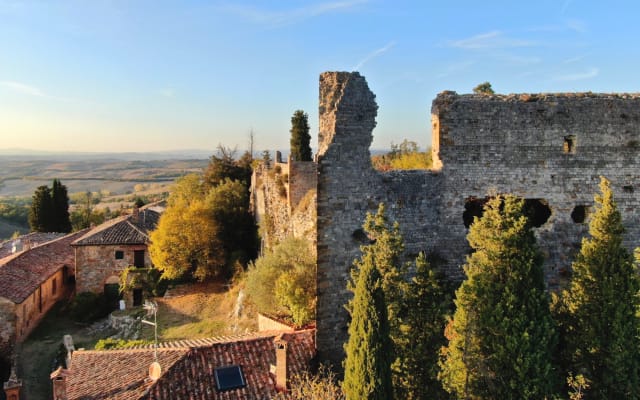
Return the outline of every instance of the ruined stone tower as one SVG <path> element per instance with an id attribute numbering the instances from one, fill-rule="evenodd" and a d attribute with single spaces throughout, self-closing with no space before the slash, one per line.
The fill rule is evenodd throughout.
<path id="1" fill-rule="evenodd" d="M 386 204 L 390 219 L 399 221 L 404 238 L 407 258 L 413 258 L 421 251 L 437 255 L 450 279 L 462 279 L 461 267 L 469 250 L 466 238 L 469 224 L 479 212 L 486 196 L 497 193 L 513 193 L 526 199 L 536 220 L 535 232 L 546 258 L 545 273 L 550 287 L 557 287 L 567 272 L 581 239 L 587 232 L 588 217 L 601 174 L 609 179 L 627 231 L 626 244 L 630 249 L 640 245 L 640 169 L 640 94 L 591 94 L 459 95 L 453 92 L 443 92 L 434 100 L 432 108 L 432 148 L 436 170 L 377 172 L 371 166 L 369 149 L 377 113 L 375 97 L 359 73 L 327 72 L 320 75 L 317 212 L 318 290 L 317 317 L 317 345 L 320 358 L 340 365 L 347 336 L 348 315 L 344 307 L 350 295 L 346 289 L 349 269 L 359 253 L 362 236 L 361 228 L 367 212 L 375 212 L 380 201 Z"/>

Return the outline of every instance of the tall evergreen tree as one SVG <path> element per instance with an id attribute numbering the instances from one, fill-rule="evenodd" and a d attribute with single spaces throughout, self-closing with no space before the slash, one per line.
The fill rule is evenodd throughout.
<path id="1" fill-rule="evenodd" d="M 391 344 L 387 311 L 380 273 L 376 267 L 372 253 L 364 254 L 360 262 L 360 267 L 353 290 L 354 296 L 348 307 L 351 313 L 351 322 L 349 326 L 349 340 L 345 346 L 346 356 L 344 363 L 345 375 L 343 385 L 343 389 L 347 399 L 352 400 L 378 399 L 383 400 L 391 399 L 393 394 L 391 372 Z"/>
<path id="2" fill-rule="evenodd" d="M 386 215 L 386 208 L 384 204 L 380 203 L 376 214 L 368 213 L 363 226 L 367 238 L 371 240 L 371 244 L 361 246 L 361 250 L 364 255 L 369 255 L 381 275 L 382 288 L 384 292 L 387 305 L 387 310 L 391 326 L 391 334 L 392 338 L 398 335 L 399 325 L 398 317 L 403 311 L 403 300 L 407 284 L 405 278 L 408 271 L 408 264 L 402 262 L 402 254 L 404 250 L 404 242 L 398 222 L 390 223 Z M 353 282 L 357 281 L 357 273 L 361 269 L 364 258 L 355 261 L 356 267 L 353 271 L 354 277 Z"/>
<path id="3" fill-rule="evenodd" d="M 415 274 L 409 284 L 404 301 L 406 310 L 401 317 L 401 334 L 396 346 L 399 355 L 399 359 L 394 378 L 394 386 L 397 398 L 413 400 L 424 399 L 448 399 L 449 395 L 444 390 L 441 383 L 438 379 L 438 361 L 440 349 L 447 343 L 443 334 L 446 321 L 445 317 L 450 311 L 452 304 L 450 293 L 444 282 L 444 278 L 427 260 L 424 253 L 420 253 L 415 264 Z"/>
<path id="4" fill-rule="evenodd" d="M 31 231 L 38 232 L 49 232 L 52 225 L 52 204 L 51 191 L 49 187 L 45 185 L 42 185 L 37 188 L 33 196 L 28 218 Z"/>
<path id="5" fill-rule="evenodd" d="M 561 331 L 566 345 L 565 360 L 574 376 L 582 375 L 588 380 L 590 387 L 586 392 L 586 399 L 640 399 L 640 341 L 638 337 L 640 330 L 640 322 L 637 315 L 640 305 L 638 294 L 640 283 L 632 255 L 623 245 L 624 227 L 608 181 L 601 177 L 600 188 L 601 194 L 595 196 L 596 208 L 589 225 L 590 238 L 583 238 L 581 249 L 572 267 L 573 273 L 568 290 L 562 293 Z"/>
<path id="6" fill-rule="evenodd" d="M 549 300 L 545 289 L 542 266 L 543 260 L 527 220 L 523 213 L 523 201 L 511 195 L 495 197 L 486 204 L 483 217 L 475 220 L 468 234 L 469 243 L 475 251 L 467 259 L 465 267 L 466 279 L 456 293 L 456 311 L 446 331 L 449 340 L 448 347 L 444 348 L 440 377 L 447 391 L 462 399 L 542 399 L 552 397 L 556 381 L 552 357 L 556 342 L 556 334 L 549 307 Z"/>
<path id="7" fill-rule="evenodd" d="M 292 126 L 290 130 L 291 135 L 290 142 L 290 149 L 293 161 L 312 161 L 312 154 L 310 144 L 310 139 L 308 119 L 308 115 L 302 110 L 296 110 L 291 119 L 291 124 Z"/>
<path id="8" fill-rule="evenodd" d="M 392 373 L 394 390 L 400 395 L 402 385 L 401 378 L 403 361 L 398 357 L 404 352 L 398 347 L 402 345 L 404 335 L 402 330 L 401 317 L 406 314 L 405 296 L 408 284 L 406 280 L 409 264 L 402 261 L 402 254 L 404 250 L 404 241 L 400 232 L 400 228 L 398 222 L 390 223 L 387 217 L 385 205 L 381 202 L 375 215 L 368 212 L 363 228 L 367 238 L 372 243 L 361 246 L 362 258 L 354 262 L 356 268 L 352 269 L 352 281 L 357 283 L 357 275 L 363 267 L 363 263 L 367 260 L 374 263 L 381 276 L 381 287 L 384 294 L 390 328 L 392 363 Z"/>
<path id="9" fill-rule="evenodd" d="M 72 228 L 70 220 L 69 207 L 69 200 L 66 186 L 61 183 L 59 179 L 54 179 L 53 182 L 51 191 L 52 211 L 52 225 L 50 229 L 53 231 L 66 233 L 71 232 Z"/>

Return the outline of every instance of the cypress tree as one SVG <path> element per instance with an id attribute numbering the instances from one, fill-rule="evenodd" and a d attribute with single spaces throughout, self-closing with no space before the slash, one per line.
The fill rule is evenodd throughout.
<path id="1" fill-rule="evenodd" d="M 391 341 L 389 335 L 389 326 L 387 314 L 387 309 L 381 283 L 381 277 L 373 259 L 373 255 L 369 253 L 362 256 L 355 286 L 353 290 L 354 296 L 349 305 L 352 319 L 349 328 L 349 340 L 345 346 L 346 356 L 344 363 L 345 375 L 343 385 L 343 389 L 347 399 L 352 400 L 362 400 L 371 399 L 386 400 L 392 398 L 391 357 Z"/>
<path id="2" fill-rule="evenodd" d="M 69 210 L 69 200 L 66 186 L 61 183 L 59 179 L 54 179 L 52 185 L 51 193 L 52 209 L 52 222 L 50 230 L 54 232 L 61 232 L 66 233 L 71 232 L 72 228 L 70 220 Z"/>
<path id="3" fill-rule="evenodd" d="M 556 334 L 549 307 L 549 300 L 545 289 L 542 266 L 543 260 L 527 220 L 523 213 L 523 201 L 511 195 L 495 197 L 486 204 L 483 217 L 475 220 L 469 231 L 468 240 L 474 251 L 467 259 L 465 267 L 466 279 L 456 293 L 456 311 L 447 328 L 448 347 L 443 349 L 440 378 L 447 391 L 462 399 L 542 399 L 552 397 L 556 380 L 552 357 L 556 342 Z"/>
<path id="4" fill-rule="evenodd" d="M 291 135 L 290 142 L 290 149 L 293 161 L 312 161 L 312 154 L 310 144 L 310 139 L 308 119 L 308 115 L 302 110 L 296 110 L 291 119 L 291 127 L 290 131 Z"/>
<path id="5" fill-rule="evenodd" d="M 637 269 L 632 256 L 623 245 L 624 227 L 608 181 L 601 177 L 600 188 L 601 194 L 595 196 L 596 208 L 589 225 L 589 237 L 583 239 L 580 252 L 572 266 L 573 273 L 568 289 L 562 293 L 561 331 L 566 345 L 564 359 L 573 376 L 583 375 L 591 386 L 586 392 L 588 399 L 640 399 L 639 365 L 640 359 L 639 320 L 637 314 L 640 304 L 638 293 L 640 286 Z"/>
<path id="6" fill-rule="evenodd" d="M 406 312 L 401 316 L 401 333 L 400 340 L 396 343 L 399 359 L 394 378 L 394 388 L 396 392 L 396 398 L 413 400 L 422 399 L 448 399 L 449 395 L 444 390 L 438 378 L 438 361 L 440 349 L 446 342 L 443 332 L 446 320 L 446 316 L 452 305 L 452 301 L 449 291 L 444 283 L 444 278 L 427 260 L 423 252 L 416 258 L 415 273 L 409 284 L 405 299 Z"/>
<path id="7" fill-rule="evenodd" d="M 28 218 L 31 231 L 38 232 L 49 232 L 52 225 L 52 204 L 51 191 L 49 187 L 45 185 L 42 185 L 37 188 L 33 196 Z"/>

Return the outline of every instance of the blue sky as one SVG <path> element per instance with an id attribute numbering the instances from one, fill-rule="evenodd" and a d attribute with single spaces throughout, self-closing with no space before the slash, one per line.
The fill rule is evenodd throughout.
<path id="1" fill-rule="evenodd" d="M 254 129 L 256 150 L 288 148 L 290 117 L 297 108 L 308 111 L 314 148 L 317 141 L 318 75 L 326 70 L 358 70 L 366 77 L 379 102 L 378 125 L 374 132 L 373 148 L 387 148 L 405 138 L 417 141 L 422 149 L 430 144 L 430 107 L 435 94 L 448 89 L 467 94 L 480 82 L 490 81 L 498 93 L 591 91 L 596 92 L 640 92 L 640 25 L 638 19 L 640 3 L 633 1 L 581 1 L 577 0 L 489 1 L 320 0 L 316 1 L 95 0 L 25 1 L 0 0 L 0 148 L 87 151 L 151 151 L 189 149 L 211 149 L 212 154 L 218 144 L 246 149 L 250 130 Z"/>

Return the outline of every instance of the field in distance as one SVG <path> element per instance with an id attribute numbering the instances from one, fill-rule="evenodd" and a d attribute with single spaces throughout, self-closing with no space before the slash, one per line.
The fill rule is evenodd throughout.
<path id="1" fill-rule="evenodd" d="M 136 184 L 144 184 L 148 187 L 155 183 L 163 185 L 171 183 L 177 178 L 189 173 L 201 173 L 208 163 L 208 159 L 164 160 L 135 161 L 114 159 L 69 161 L 51 160 L 33 160 L 2 157 L 0 161 L 0 197 L 18 197 L 31 196 L 39 185 L 50 185 L 54 178 L 60 179 L 67 187 L 69 193 L 90 191 L 95 192 L 104 191 L 114 194 L 123 194 L 134 193 Z"/>
<path id="2" fill-rule="evenodd" d="M 190 173 L 202 173 L 209 161 L 206 156 L 199 154 L 200 158 L 193 158 L 180 154 L 185 158 L 163 159 L 156 153 L 135 153 L 136 158 L 131 154 L 107 154 L 79 156 L 75 154 L 68 156 L 64 154 L 32 155 L 4 155 L 0 153 L 0 241 L 8 238 L 17 232 L 26 233 L 29 229 L 27 221 L 28 208 L 34 193 L 39 186 L 46 185 L 50 187 L 54 178 L 59 179 L 67 188 L 71 203 L 70 210 L 80 207 L 89 191 L 93 210 L 101 210 L 108 209 L 112 212 L 130 208 L 139 196 L 145 202 L 165 198 L 175 179 Z"/>

